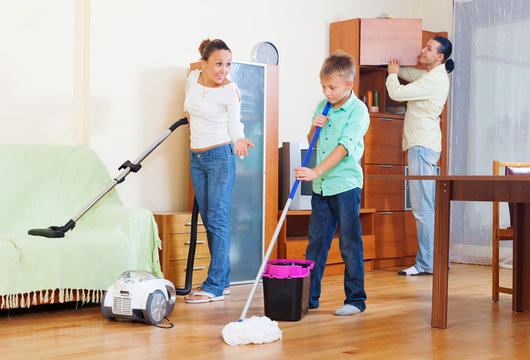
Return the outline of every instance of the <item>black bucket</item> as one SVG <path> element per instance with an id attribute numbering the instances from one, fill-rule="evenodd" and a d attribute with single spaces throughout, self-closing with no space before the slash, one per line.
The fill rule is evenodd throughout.
<path id="1" fill-rule="evenodd" d="M 315 262 L 308 260 L 286 260 L 282 259 L 269 261 L 263 275 L 263 284 L 265 315 L 273 320 L 288 321 L 298 321 L 308 312 L 310 279 L 310 271 Z"/>

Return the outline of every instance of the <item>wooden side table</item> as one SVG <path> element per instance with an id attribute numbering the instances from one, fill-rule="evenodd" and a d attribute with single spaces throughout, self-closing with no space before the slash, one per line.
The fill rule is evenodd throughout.
<path id="1" fill-rule="evenodd" d="M 156 223 L 157 221 L 159 236 L 162 241 L 162 249 L 159 254 L 160 258 L 162 271 L 165 278 L 171 281 L 178 288 L 185 286 L 185 277 L 190 240 L 191 224 L 191 212 L 179 212 L 169 211 L 167 212 L 153 212 Z M 193 285 L 200 285 L 207 277 L 207 273 L 210 260 L 210 255 L 207 242 L 206 232 L 199 214 L 197 232 L 197 240 L 193 272 Z"/>

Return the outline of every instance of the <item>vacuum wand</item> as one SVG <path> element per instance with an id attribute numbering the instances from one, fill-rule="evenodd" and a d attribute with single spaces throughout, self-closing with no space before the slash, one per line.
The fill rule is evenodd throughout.
<path id="1" fill-rule="evenodd" d="M 132 172 L 138 172 L 141 167 L 141 162 L 153 151 L 177 128 L 182 125 L 188 124 L 188 118 L 182 118 L 169 127 L 152 145 L 133 162 L 128 160 L 119 167 L 119 170 L 122 170 L 114 179 L 103 191 L 72 219 L 67 222 L 64 226 L 51 226 L 45 229 L 32 229 L 28 231 L 29 235 L 41 236 L 51 238 L 60 238 L 64 237 L 66 232 L 73 229 L 77 221 L 94 205 L 117 185 L 125 180 L 126 176 Z"/>

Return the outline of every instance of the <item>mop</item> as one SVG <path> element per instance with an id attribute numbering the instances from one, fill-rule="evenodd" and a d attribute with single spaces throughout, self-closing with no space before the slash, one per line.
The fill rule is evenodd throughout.
<path id="1" fill-rule="evenodd" d="M 222 331 L 222 335 L 225 342 L 229 345 L 235 345 L 258 344 L 269 343 L 281 339 L 282 333 L 278 326 L 277 322 L 272 320 L 265 316 L 261 317 L 254 316 L 246 320 L 247 313 L 268 260 L 276 242 L 286 216 L 299 184 L 300 180 L 296 179 L 285 205 L 269 246 L 259 269 L 248 298 L 238 321 L 227 324 Z M 317 127 L 301 166 L 306 166 L 321 129 Z M 331 104 L 327 102 L 322 114 L 326 117 Z"/>

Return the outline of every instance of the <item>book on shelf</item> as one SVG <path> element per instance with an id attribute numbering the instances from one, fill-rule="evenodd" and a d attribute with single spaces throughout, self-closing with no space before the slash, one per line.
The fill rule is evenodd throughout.
<path id="1" fill-rule="evenodd" d="M 387 113 L 394 114 L 405 114 L 406 108 L 405 106 L 386 106 L 385 108 L 385 112 Z"/>

